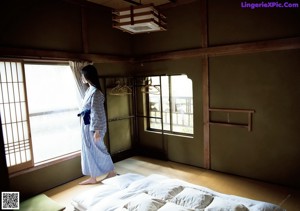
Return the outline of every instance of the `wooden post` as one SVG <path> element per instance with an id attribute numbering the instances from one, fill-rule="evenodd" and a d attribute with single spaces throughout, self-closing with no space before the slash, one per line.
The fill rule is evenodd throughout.
<path id="1" fill-rule="evenodd" d="M 203 142 L 204 148 L 203 152 L 204 160 L 204 168 L 209 169 L 210 169 L 211 165 L 211 161 L 210 144 L 210 127 L 209 123 L 210 119 L 209 108 L 209 71 L 208 56 L 204 56 L 202 59 L 202 87 L 203 111 Z"/>
<path id="2" fill-rule="evenodd" d="M 83 53 L 87 53 L 89 52 L 88 43 L 88 36 L 87 29 L 88 29 L 87 25 L 86 8 L 83 6 L 81 6 L 81 20 L 82 36 L 82 41 Z"/>
<path id="3" fill-rule="evenodd" d="M 210 116 L 209 109 L 209 63 L 208 54 L 204 54 L 202 57 L 202 85 L 203 117 L 203 143 L 204 151 L 203 149 L 204 168 L 209 169 L 210 169 L 211 164 L 210 145 L 210 138 L 209 133 L 210 135 L 209 114 Z M 207 0 L 201 0 L 200 10 L 201 18 L 201 47 L 205 49 L 208 48 L 208 20 L 207 13 L 208 15 L 207 8 Z"/>

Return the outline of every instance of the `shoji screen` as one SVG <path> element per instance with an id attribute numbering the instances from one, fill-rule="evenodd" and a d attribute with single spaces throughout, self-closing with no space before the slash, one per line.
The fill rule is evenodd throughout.
<path id="1" fill-rule="evenodd" d="M 32 147 L 29 130 L 29 123 L 25 85 L 24 66 L 22 62 L 16 61 L 0 61 L 0 111 L 2 123 L 4 146 L 5 146 L 6 162 L 10 173 L 18 171 L 29 167 L 33 165 Z"/>

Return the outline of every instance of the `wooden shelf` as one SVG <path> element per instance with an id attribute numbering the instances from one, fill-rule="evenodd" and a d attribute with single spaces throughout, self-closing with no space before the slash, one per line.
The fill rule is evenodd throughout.
<path id="1" fill-rule="evenodd" d="M 134 118 L 136 116 L 130 115 L 132 116 L 128 116 L 116 117 L 108 119 L 108 122 L 110 122 L 122 120 Z"/>
<path id="2" fill-rule="evenodd" d="M 238 127 L 247 128 L 249 132 L 252 130 L 252 116 L 254 112 L 255 114 L 255 110 L 245 109 L 241 109 L 223 108 L 209 108 L 209 112 L 219 112 L 228 113 L 229 116 L 229 113 L 246 113 L 248 116 L 248 120 L 247 124 L 230 122 L 218 121 L 213 121 L 209 120 L 209 124 L 212 125 L 217 125 L 233 127 Z"/>

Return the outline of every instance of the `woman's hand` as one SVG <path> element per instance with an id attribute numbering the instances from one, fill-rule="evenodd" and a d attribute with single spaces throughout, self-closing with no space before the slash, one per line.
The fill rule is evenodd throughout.
<path id="1" fill-rule="evenodd" d="M 98 130 L 97 129 L 94 133 L 94 139 L 95 143 L 99 141 L 100 141 L 101 137 L 100 136 L 100 131 Z"/>

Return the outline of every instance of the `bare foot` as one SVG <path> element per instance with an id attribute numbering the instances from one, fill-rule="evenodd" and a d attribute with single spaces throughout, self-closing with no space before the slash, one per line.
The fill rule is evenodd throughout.
<path id="1" fill-rule="evenodd" d="M 114 172 L 116 171 L 112 171 L 108 173 L 106 177 L 106 178 L 110 178 L 115 176 L 118 175 Z"/>
<path id="2" fill-rule="evenodd" d="M 111 171 L 106 175 L 107 176 L 100 181 L 101 182 L 106 179 L 113 177 L 117 175 L 115 172 L 116 171 Z"/>
<path id="3" fill-rule="evenodd" d="M 85 185 L 92 184 L 96 184 L 97 182 L 96 178 L 92 177 L 90 177 L 90 178 L 79 183 L 79 185 Z"/>

